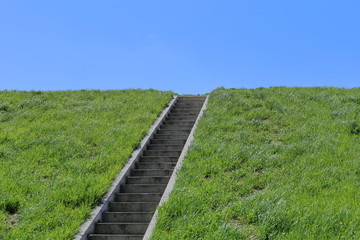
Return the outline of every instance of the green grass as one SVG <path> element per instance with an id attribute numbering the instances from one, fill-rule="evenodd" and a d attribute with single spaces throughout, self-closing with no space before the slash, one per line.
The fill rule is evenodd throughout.
<path id="1" fill-rule="evenodd" d="M 279 88 L 263 89 L 216 89 L 211 93 L 208 108 L 199 124 L 193 143 L 178 176 L 176 185 L 167 203 L 160 209 L 159 220 L 152 239 L 223 239 L 360 239 L 360 88 L 352 89 L 324 88 Z"/>
<path id="2" fill-rule="evenodd" d="M 0 239 L 71 239 L 82 223 L 90 214 L 94 206 L 98 204 L 110 185 L 153 122 L 170 100 L 173 94 L 169 92 L 163 92 L 152 90 L 121 90 L 117 91 L 87 91 L 33 92 L 4 91 L 0 92 Z"/>

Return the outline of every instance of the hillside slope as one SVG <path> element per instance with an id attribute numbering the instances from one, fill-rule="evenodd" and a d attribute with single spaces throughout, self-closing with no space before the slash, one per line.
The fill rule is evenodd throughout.
<path id="1" fill-rule="evenodd" d="M 0 239 L 71 239 L 79 227 L 99 201 L 123 166 L 133 150 L 138 144 L 156 118 L 171 99 L 173 93 L 151 90 L 123 90 L 119 91 L 88 91 L 30 92 L 8 91 L 0 91 Z"/>
<path id="2" fill-rule="evenodd" d="M 208 107 L 198 127 L 193 144 L 180 171 L 175 188 L 167 204 L 161 208 L 159 221 L 152 239 L 220 239 L 360 239 L 360 210 L 359 206 L 360 192 L 360 89 L 314 88 L 280 88 L 262 89 L 217 89 L 211 93 Z"/>

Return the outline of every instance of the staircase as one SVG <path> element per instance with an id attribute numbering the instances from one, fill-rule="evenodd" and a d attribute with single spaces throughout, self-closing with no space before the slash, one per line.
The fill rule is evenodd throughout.
<path id="1" fill-rule="evenodd" d="M 145 233 L 161 198 L 168 183 L 171 175 L 193 126 L 205 101 L 205 97 L 179 97 L 171 109 L 169 114 L 163 122 L 160 128 L 153 136 L 135 167 L 126 179 L 126 183 L 120 186 L 120 192 L 116 193 L 115 201 L 110 203 L 108 211 L 102 214 L 102 220 L 95 225 L 94 233 L 88 235 L 88 239 L 93 240 L 142 240 Z"/>

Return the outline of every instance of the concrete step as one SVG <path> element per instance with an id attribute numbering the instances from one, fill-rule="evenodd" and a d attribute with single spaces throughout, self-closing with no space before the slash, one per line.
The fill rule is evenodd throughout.
<path id="1" fill-rule="evenodd" d="M 135 169 L 131 171 L 131 176 L 170 176 L 172 174 L 172 170 L 141 170 Z"/>
<path id="2" fill-rule="evenodd" d="M 157 162 L 143 163 L 141 162 L 136 164 L 136 169 L 171 169 L 171 170 L 175 167 L 176 163 L 172 162 Z"/>
<path id="3" fill-rule="evenodd" d="M 196 103 L 188 102 L 178 102 L 174 104 L 173 109 L 177 108 L 181 109 L 182 108 L 186 108 L 190 107 L 195 109 L 199 109 L 199 111 L 202 107 L 203 103 L 195 102 Z"/>
<path id="4" fill-rule="evenodd" d="M 191 129 L 181 130 L 165 130 L 159 129 L 156 134 L 166 134 L 181 135 L 188 135 L 190 133 Z"/>
<path id="5" fill-rule="evenodd" d="M 165 144 L 150 144 L 152 145 L 148 145 L 147 150 L 165 150 L 178 151 L 182 151 L 184 144 L 179 145 Z"/>
<path id="6" fill-rule="evenodd" d="M 134 234 L 130 235 L 126 234 L 90 234 L 88 240 L 142 240 L 144 235 L 142 234 Z"/>
<path id="7" fill-rule="evenodd" d="M 143 152 L 143 156 L 163 156 L 172 157 L 176 157 L 180 156 L 181 152 L 181 151 L 162 150 L 146 150 Z"/>
<path id="8" fill-rule="evenodd" d="M 104 212 L 102 222 L 123 223 L 148 223 L 150 222 L 153 215 L 152 213 L 144 212 Z"/>
<path id="9" fill-rule="evenodd" d="M 154 137 L 154 139 L 171 140 L 186 140 L 189 134 L 183 135 L 162 134 L 155 134 Z"/>
<path id="10" fill-rule="evenodd" d="M 193 126 L 194 125 L 163 125 L 159 128 L 162 130 L 191 130 Z"/>
<path id="11" fill-rule="evenodd" d="M 187 99 L 179 98 L 178 99 L 176 103 L 183 102 L 189 102 L 193 103 L 204 102 L 205 99 L 201 98 L 195 99 L 196 98 L 192 99 L 190 100 L 192 101 L 188 101 L 191 99 Z"/>
<path id="12" fill-rule="evenodd" d="M 123 193 L 162 193 L 165 189 L 167 185 L 168 184 L 125 184 L 120 187 L 120 192 Z"/>
<path id="13" fill-rule="evenodd" d="M 182 103 L 178 104 L 174 104 L 176 105 L 170 110 L 173 111 L 171 110 L 187 111 L 187 110 L 191 112 L 195 112 L 199 113 L 202 107 L 202 105 L 201 104 L 197 105 Z"/>
<path id="14" fill-rule="evenodd" d="M 190 102 L 178 102 L 176 103 L 175 103 L 172 109 L 182 109 L 186 108 L 184 109 L 190 108 L 200 110 L 202 107 L 203 103 L 195 102 L 194 103 Z"/>
<path id="15" fill-rule="evenodd" d="M 187 99 L 179 98 L 178 99 L 176 103 L 185 103 L 183 102 L 188 103 L 201 103 L 199 102 L 203 103 L 205 99 L 201 98 L 195 99 L 196 98 L 192 99 L 190 100 L 192 101 L 188 101 L 191 99 Z"/>
<path id="16" fill-rule="evenodd" d="M 167 145 L 165 144 L 174 145 L 184 145 L 186 142 L 186 140 L 167 140 L 155 139 L 151 139 L 150 142 L 150 144 L 162 144 Z"/>
<path id="17" fill-rule="evenodd" d="M 203 104 L 203 102 L 197 102 L 181 101 L 177 101 L 179 102 L 175 103 L 174 108 L 180 108 L 186 106 L 197 107 L 195 108 L 201 109 L 201 108 Z"/>
<path id="18" fill-rule="evenodd" d="M 169 180 L 170 177 L 151 176 L 150 177 L 138 176 L 130 176 L 126 179 L 126 183 L 129 184 L 167 184 Z"/>
<path id="19" fill-rule="evenodd" d="M 173 112 L 184 112 L 186 111 L 195 112 L 199 113 L 201 108 L 202 107 L 195 107 L 188 105 L 185 105 L 181 106 L 177 106 L 172 109 L 173 110 L 175 111 Z"/>
<path id="20" fill-rule="evenodd" d="M 155 211 L 156 208 L 158 204 L 158 202 L 111 202 L 109 205 L 109 212 L 150 212 Z"/>
<path id="21" fill-rule="evenodd" d="M 190 119 L 191 118 L 195 118 L 199 115 L 196 113 L 186 113 L 188 114 L 180 113 L 172 113 L 168 115 L 166 119 L 168 119 L 172 117 L 173 118 L 175 118 L 186 117 Z"/>
<path id="22" fill-rule="evenodd" d="M 193 117 L 199 115 L 198 113 L 193 113 L 190 112 L 186 113 L 171 113 L 167 116 L 170 117 Z"/>
<path id="23" fill-rule="evenodd" d="M 170 115 L 166 117 L 166 121 L 195 121 L 197 117 L 197 115 L 191 115 L 175 114 L 177 115 L 174 114 Z"/>
<path id="24" fill-rule="evenodd" d="M 188 100 L 193 102 L 198 101 L 204 101 L 206 98 L 206 96 L 180 96 L 179 98 L 178 96 L 178 101 Z"/>
<path id="25" fill-rule="evenodd" d="M 200 111 L 201 107 L 202 109 L 203 103 L 199 103 L 183 102 L 179 102 L 175 104 L 173 108 L 186 109 L 188 108 L 193 109 L 199 109 Z"/>
<path id="26" fill-rule="evenodd" d="M 176 163 L 178 159 L 178 157 L 174 157 L 158 156 L 143 156 L 140 158 L 140 162 L 144 162 L 142 163 L 149 162 L 174 162 Z"/>
<path id="27" fill-rule="evenodd" d="M 174 119 L 176 120 L 166 120 L 163 124 L 163 126 L 170 125 L 178 125 L 176 126 L 185 125 L 193 125 L 195 123 L 195 119 L 193 120 L 178 120 Z"/>
<path id="28" fill-rule="evenodd" d="M 148 226 L 148 223 L 97 223 L 95 227 L 95 233 L 106 234 L 145 234 L 146 230 Z"/>
<path id="29" fill-rule="evenodd" d="M 200 110 L 201 109 L 187 108 L 188 109 L 180 108 L 175 108 L 170 111 L 170 115 L 175 114 L 182 114 L 187 115 L 189 114 L 196 115 L 194 114 L 198 115 L 198 114 Z"/>
<path id="30" fill-rule="evenodd" d="M 179 121 L 177 122 L 184 121 L 193 121 L 195 122 L 197 116 L 182 116 L 178 115 L 180 116 L 168 116 L 166 119 L 166 121 L 172 122 L 173 121 Z"/>
<path id="31" fill-rule="evenodd" d="M 120 202 L 159 202 L 161 198 L 162 194 L 163 193 L 117 193 L 115 197 L 115 201 Z"/>

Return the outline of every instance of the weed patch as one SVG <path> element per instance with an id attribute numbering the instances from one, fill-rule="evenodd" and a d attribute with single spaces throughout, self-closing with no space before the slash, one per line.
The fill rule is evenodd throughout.
<path id="1" fill-rule="evenodd" d="M 10 109 L 9 105 L 0 105 L 0 112 L 9 112 L 10 110 Z"/>
<path id="2" fill-rule="evenodd" d="M 360 128 L 359 124 L 355 121 L 351 121 L 350 124 L 350 133 L 354 135 L 359 135 L 360 133 Z"/>

